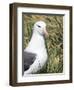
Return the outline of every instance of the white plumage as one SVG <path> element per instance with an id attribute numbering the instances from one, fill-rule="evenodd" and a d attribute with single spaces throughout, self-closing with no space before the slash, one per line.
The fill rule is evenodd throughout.
<path id="1" fill-rule="evenodd" d="M 36 54 L 36 58 L 32 65 L 30 65 L 29 69 L 25 71 L 24 72 L 24 76 L 26 74 L 30 74 L 38 72 L 41 68 L 42 70 L 42 68 L 46 62 L 47 60 L 47 52 L 46 48 L 45 43 L 44 35 L 48 35 L 47 31 L 46 30 L 46 26 L 45 22 L 41 21 L 39 21 L 34 24 L 32 36 L 30 41 L 28 45 L 24 51 L 26 52 L 35 53 Z"/>

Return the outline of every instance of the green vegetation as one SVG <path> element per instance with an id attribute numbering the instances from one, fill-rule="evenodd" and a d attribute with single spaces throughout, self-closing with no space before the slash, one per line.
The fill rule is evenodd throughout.
<path id="1" fill-rule="evenodd" d="M 62 73 L 63 69 L 63 16 L 57 15 L 37 15 L 29 14 L 25 14 L 23 15 L 24 25 L 24 48 L 27 47 L 28 44 L 30 40 L 32 34 L 32 30 L 33 26 L 36 21 L 42 20 L 46 23 L 48 32 L 49 33 L 49 37 L 44 41 L 46 41 L 46 45 L 48 54 L 48 60 L 46 64 L 43 68 L 39 73 Z"/>

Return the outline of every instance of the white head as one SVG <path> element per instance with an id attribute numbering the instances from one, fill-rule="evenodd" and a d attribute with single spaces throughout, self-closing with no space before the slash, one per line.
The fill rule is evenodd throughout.
<path id="1" fill-rule="evenodd" d="M 33 30 L 34 28 L 34 32 L 36 32 L 40 34 L 41 35 L 49 36 L 48 35 L 48 34 L 46 30 L 46 23 L 43 21 L 37 21 L 34 25 Z"/>

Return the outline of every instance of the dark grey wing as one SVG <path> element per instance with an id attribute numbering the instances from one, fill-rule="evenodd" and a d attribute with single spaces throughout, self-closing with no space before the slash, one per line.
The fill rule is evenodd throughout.
<path id="1" fill-rule="evenodd" d="M 28 70 L 30 66 L 31 65 L 32 65 L 36 58 L 36 54 L 28 52 L 25 51 L 24 54 L 24 71 Z"/>

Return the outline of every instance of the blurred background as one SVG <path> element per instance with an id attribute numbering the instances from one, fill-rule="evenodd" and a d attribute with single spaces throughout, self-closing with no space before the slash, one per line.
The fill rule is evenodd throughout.
<path id="1" fill-rule="evenodd" d="M 31 38 L 32 32 L 32 30 L 34 23 L 40 20 L 42 20 L 46 23 L 47 27 L 47 30 L 49 34 L 49 37 L 47 38 L 45 38 L 46 46 L 48 54 L 48 58 L 47 62 L 43 68 L 37 73 L 62 73 L 63 71 L 63 15 L 45 15 L 31 14 L 23 14 L 23 19 L 22 17 L 23 21 L 24 36 L 24 49 L 26 48 Z"/>

